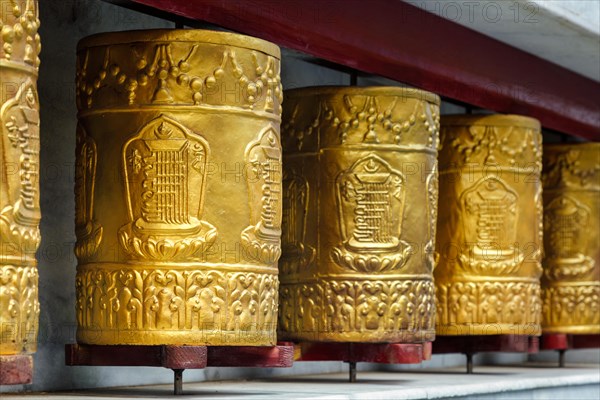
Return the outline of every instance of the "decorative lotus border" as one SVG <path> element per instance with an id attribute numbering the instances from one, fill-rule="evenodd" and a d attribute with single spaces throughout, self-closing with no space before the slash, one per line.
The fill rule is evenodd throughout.
<path id="1" fill-rule="evenodd" d="M 260 240 L 255 233 L 255 226 L 250 226 L 242 232 L 241 236 L 242 244 L 246 252 L 246 256 L 250 259 L 266 263 L 275 263 L 281 255 L 281 249 L 280 240 L 276 241 L 270 241 Z"/>
<path id="2" fill-rule="evenodd" d="M 376 254 L 372 253 L 368 254 L 361 254 L 338 248 L 332 248 L 331 257 L 334 262 L 339 265 L 357 272 L 363 272 L 367 273 L 378 272 L 384 272 L 401 268 L 405 265 L 412 252 L 412 248 L 407 242 L 400 241 L 401 250 L 394 253 Z"/>
<path id="3" fill-rule="evenodd" d="M 191 257 L 195 257 L 207 251 L 213 244 L 217 236 L 217 230 L 214 226 L 202 221 L 202 227 L 199 235 L 191 237 L 180 238 L 164 237 L 152 235 L 138 235 L 132 228 L 132 224 L 128 224 L 121 228 L 119 232 L 119 239 L 122 246 L 129 254 L 149 260 L 162 261 L 174 261 L 185 260 Z"/>

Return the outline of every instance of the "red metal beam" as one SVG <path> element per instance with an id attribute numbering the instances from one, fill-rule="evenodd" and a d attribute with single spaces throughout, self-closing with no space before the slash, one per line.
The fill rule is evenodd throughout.
<path id="1" fill-rule="evenodd" d="M 119 0 L 120 3 L 139 4 L 189 19 L 206 21 L 236 31 L 265 39 L 286 47 L 359 70 L 383 76 L 434 92 L 452 99 L 500 112 L 528 115 L 539 119 L 546 128 L 593 140 L 600 141 L 600 83 L 584 77 L 554 64 L 398 0 L 274 0 L 268 1 L 246 0 Z"/>

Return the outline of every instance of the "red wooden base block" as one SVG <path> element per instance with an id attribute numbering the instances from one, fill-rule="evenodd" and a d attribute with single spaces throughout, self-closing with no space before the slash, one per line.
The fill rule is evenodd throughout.
<path id="1" fill-rule="evenodd" d="M 67 344 L 65 348 L 65 364 L 71 366 L 138 366 L 161 367 L 173 369 L 200 369 L 207 367 L 207 346 L 143 346 L 121 345 L 101 345 Z"/>
<path id="2" fill-rule="evenodd" d="M 578 335 L 572 334 L 574 335 L 570 335 L 571 339 L 572 347 L 574 349 L 581 349 L 600 348 L 600 334 L 584 334 Z"/>
<path id="3" fill-rule="evenodd" d="M 0 385 L 6 385 L 29 384 L 32 382 L 33 368 L 33 361 L 31 355 L 8 355 L 6 356 L 0 356 Z"/>
<path id="4" fill-rule="evenodd" d="M 528 353 L 533 354 L 538 353 L 540 349 L 540 341 L 539 337 L 535 336 L 531 336 L 529 337 L 528 346 Z"/>
<path id="5" fill-rule="evenodd" d="M 438 335 L 433 343 L 433 354 L 454 353 L 474 354 L 481 352 L 535 352 L 538 341 L 527 335 L 490 335 L 440 336 Z"/>
<path id="6" fill-rule="evenodd" d="M 234 347 L 228 346 L 212 346 L 208 347 L 208 366 L 223 367 L 291 367 L 294 359 L 294 345 L 278 344 L 277 346 L 269 347 L 243 346 L 238 346 Z"/>
<path id="7" fill-rule="evenodd" d="M 541 336 L 540 350 L 567 350 L 569 347 L 569 335 L 565 334 L 545 334 Z"/>
<path id="8" fill-rule="evenodd" d="M 431 343 L 419 344 L 379 343 L 341 343 L 309 342 L 300 344 L 301 353 L 297 361 L 342 361 L 351 363 L 362 362 L 368 362 L 390 364 L 417 364 L 431 357 Z"/>
<path id="9" fill-rule="evenodd" d="M 174 370 L 174 394 L 179 395 L 183 393 L 183 370 L 188 369 L 201 369 L 208 366 L 229 367 L 292 367 L 294 355 L 294 346 L 289 344 L 257 347 L 249 346 L 184 346 L 168 345 L 150 346 L 118 345 L 101 345 L 67 344 L 65 348 L 65 364 L 72 366 L 143 366 L 168 368 Z"/>
<path id="10" fill-rule="evenodd" d="M 66 365 L 111 366 L 140 366 L 163 367 L 173 369 L 201 369 L 208 366 L 231 367 L 291 367 L 293 361 L 294 347 L 290 345 L 266 346 L 261 347 L 247 346 L 176 346 L 172 345 L 156 346 L 110 345 L 99 345 L 67 344 L 65 350 L 65 359 Z"/>
<path id="11" fill-rule="evenodd" d="M 541 338 L 540 350 L 558 350 L 581 349 L 600 348 L 600 334 L 544 334 Z"/>

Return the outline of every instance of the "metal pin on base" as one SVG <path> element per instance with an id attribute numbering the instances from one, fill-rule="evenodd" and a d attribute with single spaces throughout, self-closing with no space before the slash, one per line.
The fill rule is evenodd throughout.
<path id="1" fill-rule="evenodd" d="M 349 362 L 349 382 L 353 383 L 356 382 L 357 379 L 356 374 L 356 362 Z"/>
<path id="2" fill-rule="evenodd" d="M 466 353 L 467 369 L 467 374 L 472 374 L 473 372 L 473 353 Z"/>
<path id="3" fill-rule="evenodd" d="M 183 373 L 184 369 L 173 369 L 174 375 L 174 395 L 182 395 L 183 393 Z"/>
<path id="4" fill-rule="evenodd" d="M 560 368 L 564 368 L 565 366 L 565 358 L 566 350 L 564 349 L 560 349 L 562 350 L 558 350 L 559 356 L 559 366 Z"/>

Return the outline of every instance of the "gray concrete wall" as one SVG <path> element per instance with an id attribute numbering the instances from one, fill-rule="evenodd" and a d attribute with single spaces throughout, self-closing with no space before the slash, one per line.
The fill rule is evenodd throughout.
<path id="1" fill-rule="evenodd" d="M 74 81 L 75 77 L 75 47 L 79 39 L 90 34 L 108 31 L 173 27 L 174 23 L 147 16 L 96 0 L 40 0 L 42 49 L 39 88 L 41 107 L 42 133 L 41 172 L 42 242 L 38 254 L 40 277 L 40 294 L 41 308 L 39 348 L 35 356 L 35 375 L 33 385 L 8 387 L 2 387 L 0 391 L 18 391 L 23 390 L 46 391 L 65 389 L 168 383 L 173 379 L 171 371 L 159 368 L 119 368 L 65 367 L 64 362 L 64 344 L 75 342 L 75 283 L 76 261 L 73 251 L 74 236 L 74 213 L 73 176 L 76 114 Z M 285 88 L 319 85 L 347 85 L 351 79 L 346 74 L 311 63 L 296 53 L 284 51 L 282 66 L 282 80 Z M 293 368 L 278 370 L 271 369 L 211 368 L 201 371 L 185 371 L 185 381 L 261 377 L 288 374 L 326 373 L 345 370 L 343 363 L 328 363 L 297 363 Z M 417 368 L 461 365 L 465 361 L 461 355 L 437 356 Z M 360 77 L 358 83 L 363 85 L 398 84 L 380 78 Z M 443 113 L 465 112 L 463 108 L 445 102 L 442 107 Z M 527 357 L 516 355 L 505 362 L 521 362 Z M 361 369 L 373 369 L 373 365 L 360 365 Z"/>

